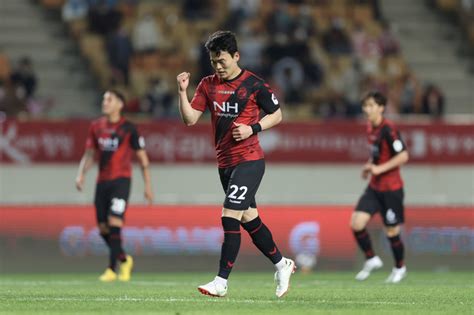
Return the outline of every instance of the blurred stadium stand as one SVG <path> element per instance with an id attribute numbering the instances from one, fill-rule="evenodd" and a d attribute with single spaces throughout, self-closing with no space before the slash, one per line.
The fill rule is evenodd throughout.
<path id="1" fill-rule="evenodd" d="M 374 0 L 298 1 L 218 1 L 214 0 L 198 1 L 182 0 L 178 1 L 116 0 L 101 1 L 83 0 L 1 0 L 0 26 L 10 31 L 0 35 L 0 77 L 4 76 L 21 56 L 31 57 L 39 82 L 38 96 L 53 100 L 56 106 L 45 115 L 51 117 L 93 116 L 97 114 L 100 91 L 111 86 L 124 91 L 129 100 L 126 110 L 145 118 L 173 118 L 177 116 L 174 93 L 176 73 L 190 70 L 195 85 L 202 76 L 210 73 L 207 56 L 202 46 L 209 33 L 219 29 L 231 29 L 237 33 L 243 57 L 242 65 L 259 74 L 270 82 L 285 104 L 286 118 L 295 120 L 354 117 L 360 113 L 358 102 L 361 93 L 369 89 L 379 89 L 389 94 L 388 114 L 447 114 L 473 113 L 474 102 L 473 47 L 473 6 L 471 0 L 381 1 Z M 447 13 L 452 19 L 443 18 Z"/>
<path id="2" fill-rule="evenodd" d="M 89 83 L 91 79 L 91 74 L 84 70 L 84 63 L 75 51 L 75 42 L 65 35 L 61 22 L 50 15 L 34 1 L 24 0 L 13 1 L 0 0 L 0 61 L 0 76 L 6 88 L 16 89 L 16 86 L 9 85 L 7 78 L 22 58 L 30 58 L 38 83 L 38 89 L 33 98 L 26 98 L 19 92 L 15 91 L 20 102 L 26 103 L 27 110 L 33 118 L 37 117 L 60 118 L 75 116 L 90 116 L 98 113 L 96 104 L 98 99 L 95 86 Z M 46 5 L 53 1 L 42 1 Z"/>

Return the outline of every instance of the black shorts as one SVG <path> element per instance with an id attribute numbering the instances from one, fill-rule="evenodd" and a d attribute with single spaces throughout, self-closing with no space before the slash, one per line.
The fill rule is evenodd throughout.
<path id="1" fill-rule="evenodd" d="M 255 196 L 265 171 L 265 163 L 263 159 L 259 160 L 251 161 L 241 163 L 233 167 L 225 168 L 219 168 L 219 173 L 222 186 L 226 194 L 225 200 L 223 206 L 228 209 L 237 210 L 248 210 L 250 207 L 255 208 L 257 207 Z"/>
<path id="2" fill-rule="evenodd" d="M 127 207 L 130 190 L 130 186 L 131 182 L 130 178 L 120 178 L 108 181 L 102 181 L 97 183 L 96 188 L 94 201 L 96 210 L 96 216 L 98 223 L 106 223 L 108 220 L 108 216 L 113 216 L 123 218 Z"/>
<path id="3" fill-rule="evenodd" d="M 404 222 L 404 206 L 403 202 L 404 196 L 404 192 L 403 188 L 393 191 L 377 191 L 368 186 L 360 198 L 356 207 L 355 210 L 365 212 L 373 216 L 376 212 L 380 212 L 385 226 L 395 226 Z"/>

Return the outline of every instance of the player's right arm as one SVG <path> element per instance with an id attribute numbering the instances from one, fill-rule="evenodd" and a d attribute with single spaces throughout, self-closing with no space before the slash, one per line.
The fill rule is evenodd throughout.
<path id="1" fill-rule="evenodd" d="M 84 154 L 81 159 L 78 170 L 75 182 L 77 190 L 82 191 L 84 183 L 85 175 L 94 163 L 94 156 L 95 150 L 92 148 L 87 148 L 84 153 Z"/>
<path id="2" fill-rule="evenodd" d="M 203 112 L 195 109 L 192 107 L 188 99 L 187 92 L 187 88 L 189 84 L 190 72 L 183 72 L 177 76 L 179 103 L 178 101 L 179 111 L 182 119 L 184 123 L 188 126 L 192 126 L 198 121 L 201 116 Z"/>
<path id="3" fill-rule="evenodd" d="M 369 158 L 369 159 L 364 165 L 362 169 L 361 177 L 365 180 L 368 178 L 371 172 L 372 163 L 373 159 L 371 158 Z"/>

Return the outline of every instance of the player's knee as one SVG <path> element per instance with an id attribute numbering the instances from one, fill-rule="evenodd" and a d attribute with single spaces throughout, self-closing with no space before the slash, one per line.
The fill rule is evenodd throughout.
<path id="1" fill-rule="evenodd" d="M 256 208 L 249 208 L 248 210 L 244 211 L 241 221 L 242 223 L 246 223 L 252 221 L 258 217 L 258 212 Z"/>
<path id="2" fill-rule="evenodd" d="M 396 226 L 392 226 L 386 227 L 386 236 L 389 237 L 394 237 L 400 234 L 400 226 L 398 225 Z"/>
<path id="3" fill-rule="evenodd" d="M 364 229 L 365 227 L 365 222 L 356 216 L 353 215 L 350 221 L 350 228 L 354 231 L 360 231 Z"/>
<path id="4" fill-rule="evenodd" d="M 112 227 L 112 226 L 117 227 L 122 227 L 123 223 L 123 222 L 122 218 L 117 217 L 113 216 L 109 216 L 108 219 L 108 225 Z"/>
<path id="5" fill-rule="evenodd" d="M 243 220 L 242 219 L 243 213 L 243 211 L 239 210 L 235 210 L 224 208 L 222 210 L 222 217 L 227 217 L 235 219 L 239 221 Z"/>
<path id="6" fill-rule="evenodd" d="M 357 221 L 351 221 L 350 223 L 350 227 L 353 231 L 357 232 L 363 230 L 365 228 L 365 224 L 362 223 Z"/>

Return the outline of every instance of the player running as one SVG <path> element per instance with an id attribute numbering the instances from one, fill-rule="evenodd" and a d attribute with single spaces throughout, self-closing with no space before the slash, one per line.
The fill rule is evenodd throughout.
<path id="1" fill-rule="evenodd" d="M 351 219 L 351 226 L 356 240 L 360 248 L 365 254 L 366 260 L 362 269 L 356 276 L 356 280 L 365 280 L 370 276 L 371 272 L 384 266 L 381 259 L 374 254 L 370 238 L 366 228 L 369 221 L 376 212 L 380 212 L 385 226 L 385 231 L 389 241 L 395 261 L 395 266 L 386 281 L 388 283 L 398 283 L 406 276 L 407 270 L 404 261 L 404 246 L 400 236 L 400 226 L 404 221 L 404 193 L 402 180 L 399 167 L 408 161 L 409 155 L 397 129 L 392 122 L 384 118 L 383 114 L 387 100 L 385 96 L 378 92 L 370 92 L 362 101 L 362 107 L 368 121 L 367 131 L 368 135 L 368 141 L 371 147 L 371 157 L 362 169 L 362 176 L 365 180 L 371 174 L 370 183 L 360 198 Z"/>
<path id="2" fill-rule="evenodd" d="M 214 280 L 197 288 L 202 294 L 219 297 L 225 296 L 227 292 L 227 280 L 238 255 L 241 239 L 240 225 L 247 231 L 256 247 L 275 265 L 276 295 L 281 298 L 288 290 L 290 278 L 295 269 L 295 264 L 293 260 L 283 257 L 273 239 L 270 230 L 262 221 L 258 214 L 255 196 L 264 174 L 265 167 L 263 151 L 260 146 L 257 134 L 277 125 L 283 119 L 278 101 L 271 89 L 264 81 L 251 72 L 240 68 L 238 64 L 240 57 L 235 36 L 231 31 L 218 31 L 211 35 L 205 45 L 210 57 L 211 64 L 215 71 L 214 75 L 204 77 L 199 84 L 191 102 L 188 101 L 187 90 L 189 83 L 190 73 L 184 72 L 177 76 L 179 100 L 179 109 L 184 123 L 189 126 L 194 125 L 206 109 L 210 109 L 220 178 L 225 194 L 221 220 L 224 234 L 218 273 Z M 265 116 L 260 120 L 262 111 Z"/>
<path id="3" fill-rule="evenodd" d="M 144 141 L 133 124 L 121 116 L 121 111 L 126 101 L 122 94 L 114 90 L 107 90 L 103 96 L 102 109 L 104 116 L 91 123 L 86 143 L 86 149 L 80 163 L 76 180 L 76 188 L 82 192 L 86 172 L 92 166 L 96 152 L 98 153 L 99 165 L 99 171 L 94 200 L 99 231 L 110 251 L 109 266 L 99 278 L 102 282 L 109 282 L 117 280 L 130 281 L 133 265 L 133 259 L 130 255 L 126 255 L 122 247 L 121 231 L 129 197 L 131 178 L 131 161 L 133 152 L 135 152 L 141 168 L 145 185 L 145 197 L 151 205 L 153 198 L 149 169 L 149 161 L 144 148 Z M 120 272 L 116 273 L 117 260 L 120 261 Z"/>

